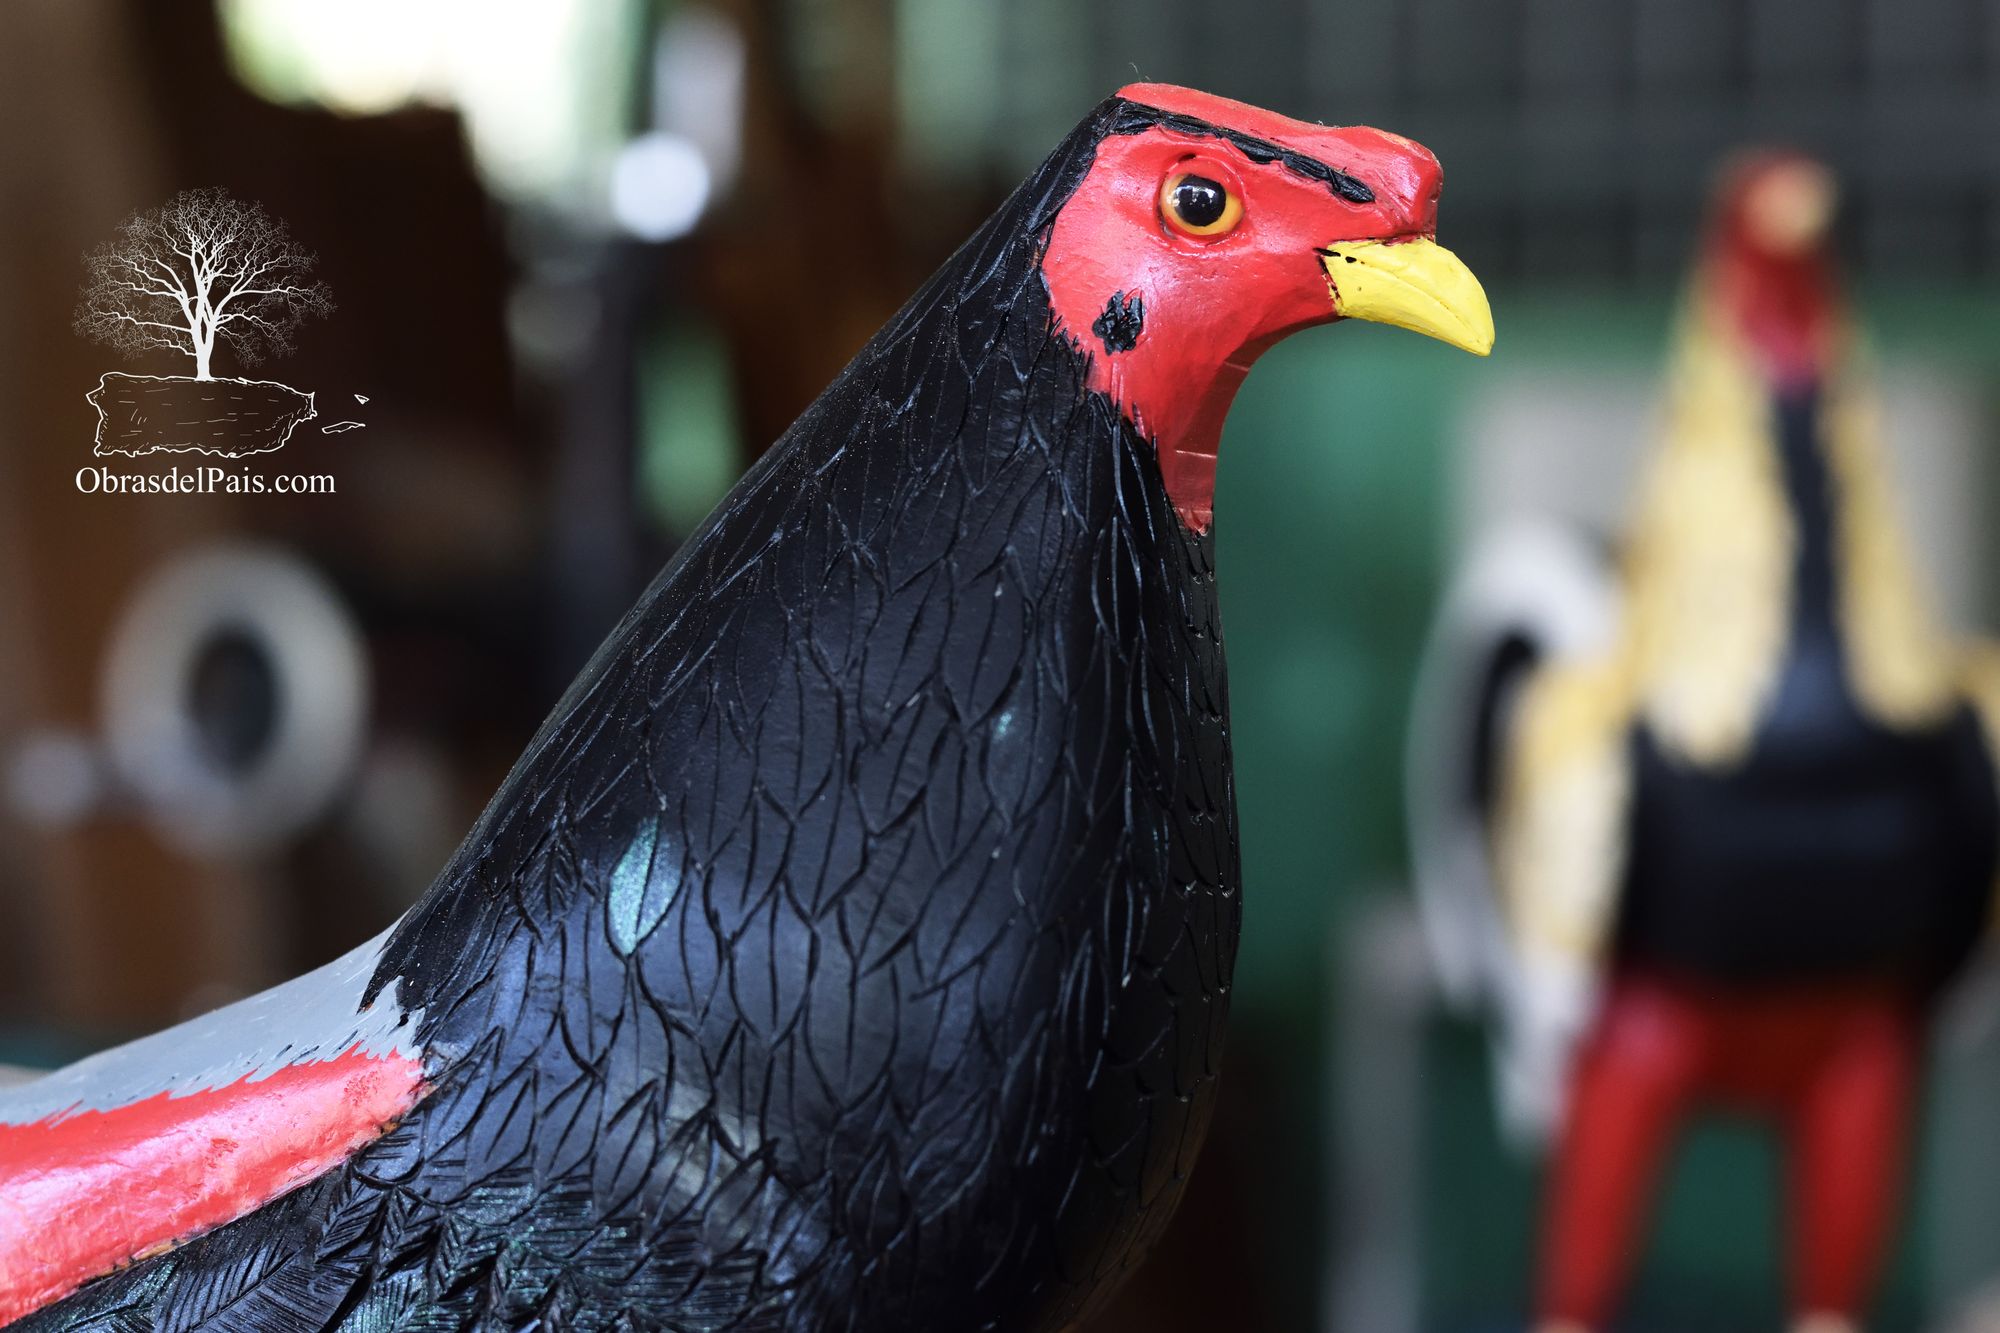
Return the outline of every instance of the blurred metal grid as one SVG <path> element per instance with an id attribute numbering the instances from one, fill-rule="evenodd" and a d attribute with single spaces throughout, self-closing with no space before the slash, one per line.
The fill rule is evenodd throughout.
<path id="1" fill-rule="evenodd" d="M 1189 83 L 1329 123 L 1381 123 L 1427 142 L 1447 163 L 1446 223 L 1454 245 L 1490 277 L 1585 282 L 1658 280 L 1683 266 L 1713 168 L 1732 148 L 1785 142 L 1826 157 L 1851 186 L 1842 241 L 1861 272 L 1946 281 L 2000 273 L 2000 0 L 1287 0 L 1219 6 L 1208 0 L 1007 0 L 997 6 L 993 105 L 969 118 L 983 127 L 985 152 L 957 157 L 1016 172 L 1032 162 L 1093 100 L 1134 77 Z M 902 0 L 906 9 L 942 0 Z"/>

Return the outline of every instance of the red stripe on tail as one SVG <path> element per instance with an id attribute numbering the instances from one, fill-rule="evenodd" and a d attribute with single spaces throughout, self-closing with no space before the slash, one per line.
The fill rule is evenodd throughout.
<path id="1" fill-rule="evenodd" d="M 401 1055 L 370 1056 L 357 1046 L 332 1059 L 285 1068 L 268 1076 L 180 1096 L 162 1094 L 110 1111 L 86 1110 L 52 1121 L 0 1128 L 0 1325 L 20 1317 L 137 1258 L 157 1252 L 238 1218 L 342 1163 L 410 1109 L 421 1095 L 422 1063 Z"/>

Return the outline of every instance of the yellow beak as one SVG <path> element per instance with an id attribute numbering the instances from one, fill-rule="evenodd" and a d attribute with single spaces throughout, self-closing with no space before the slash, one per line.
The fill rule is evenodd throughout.
<path id="1" fill-rule="evenodd" d="M 1489 302 L 1477 278 L 1452 252 L 1425 238 L 1335 242 L 1319 252 L 1330 283 L 1336 312 L 1342 316 L 1404 327 L 1483 357 L 1491 351 L 1495 336 Z"/>

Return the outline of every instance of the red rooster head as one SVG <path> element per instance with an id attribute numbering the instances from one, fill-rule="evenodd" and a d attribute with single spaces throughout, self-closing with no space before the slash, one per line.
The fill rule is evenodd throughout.
<path id="1" fill-rule="evenodd" d="M 1124 111 L 1054 223 L 1042 262 L 1052 309 L 1059 324 L 1092 356 L 1091 386 L 1111 396 L 1157 448 L 1167 490 L 1187 525 L 1204 531 L 1211 521 L 1215 456 L 1222 420 L 1249 366 L 1262 351 L 1300 328 L 1348 317 L 1400 325 L 1484 356 L 1494 339 L 1488 300 L 1468 268 L 1433 240 L 1441 173 L 1434 155 L 1413 142 L 1378 130 L 1310 125 L 1237 102 L 1179 87 L 1141 84 L 1121 89 Z"/>
<path id="2" fill-rule="evenodd" d="M 1827 368 L 1840 318 L 1828 239 L 1838 200 L 1833 174 L 1818 161 L 1789 150 L 1763 150 L 1742 155 L 1724 167 L 1716 189 L 1701 277 L 1731 327 L 1761 358 L 1769 375 L 1784 384 L 1817 379 Z"/>

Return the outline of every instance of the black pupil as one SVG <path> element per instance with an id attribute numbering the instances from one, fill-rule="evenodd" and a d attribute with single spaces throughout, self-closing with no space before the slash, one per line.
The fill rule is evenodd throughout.
<path id="1" fill-rule="evenodd" d="M 1221 184 L 1211 179 L 1190 175 L 1182 179 L 1173 191 L 1173 205 L 1180 218 L 1190 226 L 1203 227 L 1212 225 L 1222 217 L 1227 201 L 1226 191 Z"/>

